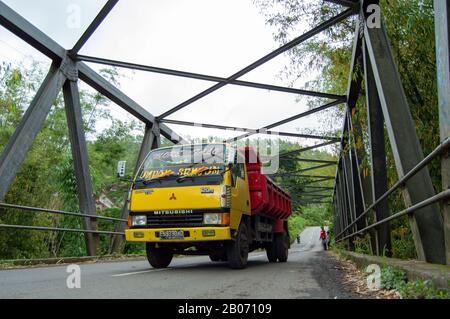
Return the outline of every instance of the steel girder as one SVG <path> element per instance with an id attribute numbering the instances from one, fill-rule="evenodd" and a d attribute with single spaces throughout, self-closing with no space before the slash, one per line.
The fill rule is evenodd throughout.
<path id="1" fill-rule="evenodd" d="M 61 67 L 53 63 L 47 75 L 32 101 L 29 107 L 26 111 L 19 125 L 5 147 L 0 157 L 0 202 L 4 198 L 20 166 L 25 158 L 44 122 L 52 106 L 66 79 L 62 68 L 65 64 Z"/>
<path id="2" fill-rule="evenodd" d="M 369 28 L 364 25 L 364 36 L 370 61 L 372 67 L 390 142 L 399 177 L 403 176 L 423 159 L 423 154 L 415 128 L 405 93 L 393 58 L 385 28 L 383 22 L 380 28 Z M 444 235 L 442 218 L 437 203 L 419 210 L 409 218 L 415 243 L 418 259 L 441 264 L 445 263 Z M 406 189 L 404 193 L 404 200 L 407 207 L 420 202 L 435 195 L 428 168 L 425 168 L 414 177 L 406 183 Z"/>
<path id="3" fill-rule="evenodd" d="M 306 134 L 284 132 L 272 131 L 265 129 L 254 129 L 238 127 L 213 124 L 198 123 L 194 122 L 175 120 L 166 119 L 162 119 L 159 123 L 164 123 L 177 125 L 192 126 L 197 127 L 217 129 L 231 131 L 236 131 L 249 132 L 253 134 L 264 134 L 277 136 L 284 136 L 314 139 L 332 140 L 336 140 L 336 138 L 331 136 L 322 136 Z"/>
<path id="4" fill-rule="evenodd" d="M 379 114 L 373 114 L 374 107 L 377 103 L 377 99 L 386 125 L 399 177 L 401 178 L 423 159 L 422 151 L 417 136 L 404 91 L 393 59 L 385 29 L 383 23 L 380 28 L 369 28 L 365 22 L 367 17 L 365 9 L 369 4 L 378 4 L 378 0 L 368 0 L 363 2 L 361 15 L 363 24 L 361 24 L 365 44 L 363 47 L 364 51 L 367 98 L 369 106 L 369 121 L 372 126 L 372 134 L 382 134 L 384 128 Z M 435 263 L 445 263 L 444 235 L 442 221 L 436 204 L 422 208 L 415 213 L 410 215 L 411 226 L 419 259 Z M 404 197 L 407 207 L 433 196 L 434 192 L 428 170 L 425 168 L 413 178 L 407 182 Z M 374 200 L 384 191 L 378 191 L 374 188 L 383 189 L 386 181 L 383 171 L 384 167 L 376 161 L 383 160 L 384 145 L 372 146 L 372 172 Z M 359 78 L 350 82 L 348 96 L 348 105 L 350 109 L 355 105 L 359 94 Z M 378 227 L 378 233 L 379 244 L 377 249 L 389 248 L 389 227 L 383 228 Z M 352 67 L 350 77 L 354 76 L 353 68 L 357 63 L 358 48 L 354 46 Z M 335 186 L 334 193 L 338 200 L 344 195 L 340 187 Z M 380 207 L 377 218 L 384 218 L 379 214 L 387 214 L 387 205 Z M 348 220 L 344 212 L 341 223 L 347 230 Z M 382 136 L 375 137 L 371 136 L 371 142 L 381 143 Z M 341 180 L 340 165 L 337 171 L 337 180 Z M 374 79 L 370 79 L 371 73 L 368 64 L 372 69 Z M 344 210 L 347 210 L 345 200 L 343 204 Z M 387 225 L 378 222 L 378 226 Z M 355 44 L 359 41 L 355 36 Z"/>
<path id="5" fill-rule="evenodd" d="M 306 168 L 298 170 L 291 172 L 281 173 L 277 173 L 270 176 L 277 176 L 275 177 L 284 176 L 291 176 L 294 174 L 300 173 L 312 170 L 323 168 L 336 165 L 336 163 L 334 162 L 332 163 L 328 163 L 311 167 Z"/>
<path id="6" fill-rule="evenodd" d="M 371 181 L 372 197 L 374 201 L 381 197 L 388 189 L 386 153 L 385 148 L 384 123 L 380 100 L 378 94 L 372 69 L 364 42 L 364 62 L 366 93 L 369 139 L 370 146 L 371 172 Z M 385 250 L 389 256 L 391 249 L 391 240 L 389 223 L 386 223 L 376 228 L 377 234 L 377 245 L 376 249 L 377 255 L 381 255 Z M 376 221 L 382 220 L 390 215 L 389 211 L 388 200 L 384 199 L 375 209 L 375 215 Z"/>
<path id="7" fill-rule="evenodd" d="M 450 135 L 450 49 L 449 45 L 450 41 L 450 0 L 434 0 L 435 22 L 436 43 L 437 61 L 437 79 L 438 87 L 439 109 L 440 138 L 443 143 Z M 443 212 L 446 254 L 446 262 L 450 265 L 450 201 L 446 201 L 443 206 Z M 442 190 L 450 189 L 450 151 L 442 157 L 441 167 L 442 181 Z"/>
<path id="8" fill-rule="evenodd" d="M 309 150 L 318 148 L 330 145 L 337 143 L 337 141 L 328 141 L 330 142 L 326 142 L 310 146 L 306 147 L 296 150 L 284 153 L 283 153 L 279 155 L 280 159 L 286 158 L 287 157 L 289 159 L 293 159 L 288 157 L 298 154 Z"/>
<path id="9" fill-rule="evenodd" d="M 74 168 L 76 178 L 80 212 L 93 216 L 90 218 L 82 218 L 84 230 L 97 230 L 97 220 L 95 219 L 96 211 L 95 201 L 93 195 L 92 182 L 89 168 L 87 148 L 85 136 L 78 88 L 77 83 L 77 78 L 66 81 L 63 87 L 66 114 Z M 85 237 L 87 245 L 87 251 L 88 255 L 95 255 L 99 246 L 99 238 L 98 234 L 89 233 L 85 233 Z"/>

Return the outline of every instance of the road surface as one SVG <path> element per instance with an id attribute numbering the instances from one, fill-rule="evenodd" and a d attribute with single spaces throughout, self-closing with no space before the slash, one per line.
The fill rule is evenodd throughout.
<path id="1" fill-rule="evenodd" d="M 311 227 L 304 230 L 301 235 L 301 244 L 293 244 L 290 249 L 288 263 L 268 263 L 264 250 L 250 253 L 247 269 L 241 270 L 232 270 L 223 262 L 211 262 L 207 256 L 194 256 L 175 258 L 168 269 L 152 269 L 146 260 L 103 262 L 88 264 L 81 264 L 81 288 L 68 289 L 66 281 L 69 275 L 66 271 L 67 265 L 36 268 L 0 270 L 0 298 L 177 298 L 240 298 L 351 298 L 358 297 L 342 289 L 341 277 L 335 260 L 322 250 L 319 238 L 319 227 Z"/>

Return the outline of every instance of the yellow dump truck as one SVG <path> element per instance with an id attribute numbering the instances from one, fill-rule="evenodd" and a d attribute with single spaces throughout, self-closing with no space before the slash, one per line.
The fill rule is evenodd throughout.
<path id="1" fill-rule="evenodd" d="M 261 161 L 255 150 L 249 147 L 237 149 L 227 144 L 214 144 L 194 144 L 160 148 L 151 151 L 143 162 L 132 184 L 129 199 L 129 209 L 128 228 L 125 232 L 126 240 L 132 242 L 145 242 L 148 260 L 154 268 L 163 268 L 169 265 L 174 254 L 197 255 L 209 255 L 212 261 L 228 261 L 231 268 L 242 268 L 246 267 L 249 251 L 265 247 L 269 261 L 286 261 L 289 245 L 287 219 L 291 212 L 291 203 L 289 195 L 276 185 L 267 177 L 261 174 Z"/>

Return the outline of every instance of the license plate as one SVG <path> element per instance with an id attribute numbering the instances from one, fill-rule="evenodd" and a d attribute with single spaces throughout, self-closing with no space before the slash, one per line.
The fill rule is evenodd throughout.
<path id="1" fill-rule="evenodd" d="M 162 239 L 184 239 L 184 231 L 182 230 L 169 230 L 165 231 L 160 231 L 159 234 L 159 238 Z"/>

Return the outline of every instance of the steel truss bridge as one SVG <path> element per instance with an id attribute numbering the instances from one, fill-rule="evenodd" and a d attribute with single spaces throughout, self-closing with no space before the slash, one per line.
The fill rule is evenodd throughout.
<path id="1" fill-rule="evenodd" d="M 70 212 L 0 203 L 0 208 L 79 216 L 83 222 L 83 229 L 52 228 L 29 225 L 11 225 L 1 224 L 0 228 L 79 232 L 84 234 L 88 255 L 96 255 L 99 234 L 111 234 L 111 248 L 115 251 L 121 250 L 128 212 L 125 204 L 121 219 L 97 215 L 93 196 L 85 136 L 82 120 L 78 84 L 80 79 L 144 123 L 145 132 L 138 157 L 139 164 L 150 150 L 158 147 L 162 136 L 176 144 L 183 139 L 166 124 L 193 126 L 199 123 L 166 119 L 171 115 L 210 94 L 228 85 L 268 90 L 329 99 L 329 103 L 256 129 L 200 123 L 202 127 L 228 130 L 233 129 L 244 132 L 235 141 L 257 134 L 273 134 L 322 140 L 318 144 L 279 155 L 282 160 L 311 162 L 319 165 L 294 173 L 302 175 L 306 171 L 336 164 L 336 176 L 306 175 L 315 179 L 304 187 L 311 199 L 305 204 L 323 201 L 325 190 L 331 193 L 336 241 L 344 243 L 349 250 L 354 249 L 353 240 L 359 236 L 369 235 L 373 252 L 378 255 L 389 254 L 391 249 L 390 228 L 389 223 L 394 219 L 408 214 L 418 259 L 432 263 L 450 264 L 450 160 L 449 156 L 450 134 L 450 66 L 449 41 L 450 0 L 435 0 L 436 47 L 439 106 L 440 144 L 433 152 L 424 156 L 382 19 L 381 25 L 374 27 L 370 21 L 374 5 L 378 6 L 378 0 L 324 0 L 342 6 L 342 12 L 317 26 L 226 78 L 77 54 L 119 0 L 109 0 L 70 50 L 65 49 L 5 4 L 0 1 L 0 24 L 53 61 L 48 73 L 23 117 L 0 157 L 0 202 L 4 197 L 51 109 L 52 104 L 61 90 L 63 94 L 78 190 L 80 212 Z M 244 75 L 322 32 L 351 17 L 356 19 L 351 64 L 349 68 L 348 87 L 345 96 L 240 80 Z M 89 67 L 86 62 L 212 82 L 209 88 L 157 116 L 152 114 Z M 342 104 L 346 110 L 340 138 L 273 131 L 278 126 Z M 305 159 L 298 157 L 303 151 L 338 143 L 341 149 L 338 162 Z M 391 188 L 387 187 L 385 128 L 387 132 L 399 179 Z M 442 162 L 442 192 L 436 193 L 433 187 L 427 165 L 436 158 Z M 355 139 L 368 133 L 370 145 L 370 175 L 363 174 L 360 166 L 367 150 L 355 147 Z M 361 97 L 363 82 L 365 89 L 365 104 L 367 108 L 369 129 L 364 133 L 354 114 L 357 110 L 357 101 Z M 399 212 L 391 213 L 388 206 L 388 196 L 401 188 L 406 208 Z M 101 219 L 116 223 L 115 231 L 99 231 L 96 222 Z M 316 181 L 335 179 L 333 188 L 314 185 Z"/>

